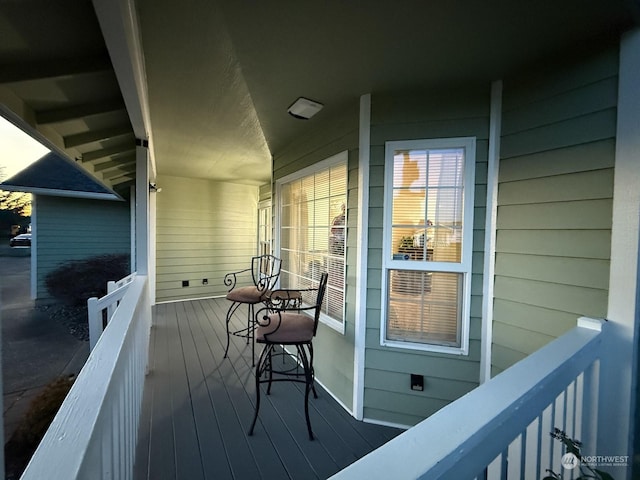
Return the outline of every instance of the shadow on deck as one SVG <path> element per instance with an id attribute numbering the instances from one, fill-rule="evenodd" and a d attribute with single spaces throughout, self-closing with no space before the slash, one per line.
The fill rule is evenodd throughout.
<path id="1" fill-rule="evenodd" d="M 303 385 L 288 382 L 275 384 L 270 396 L 264 396 L 259 419 L 253 436 L 248 438 L 247 433 L 254 411 L 255 393 L 254 376 L 250 359 L 252 347 L 239 338 L 232 338 L 228 359 L 223 359 L 225 340 L 224 320 L 228 304 L 226 299 L 207 299 L 180 303 L 164 304 L 155 307 L 150 347 L 150 372 L 146 379 L 134 479 L 237 479 L 325 479 L 399 434 L 401 430 L 356 421 L 323 389 L 317 385 L 318 399 L 310 398 L 310 414 L 316 440 L 309 442 L 303 411 Z"/>

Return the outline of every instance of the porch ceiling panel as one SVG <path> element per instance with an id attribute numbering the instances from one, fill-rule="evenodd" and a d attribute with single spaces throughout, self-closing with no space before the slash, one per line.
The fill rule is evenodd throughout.
<path id="1" fill-rule="evenodd" d="M 154 157 L 158 173 L 259 185 L 269 180 L 272 154 L 317 125 L 316 118 L 332 118 L 365 93 L 392 92 L 486 83 L 537 63 L 542 69 L 550 67 L 540 61 L 561 52 L 588 50 L 604 38 L 613 38 L 635 23 L 640 5 L 636 0 L 543 0 L 534 2 L 503 0 L 451 2 L 427 2 L 415 0 L 367 2 L 275 0 L 267 2 L 239 2 L 235 0 L 124 0 L 119 4 L 135 7 L 144 61 Z M 108 179 L 93 170 L 94 160 L 104 161 L 134 148 L 130 117 L 122 114 L 123 97 L 110 59 L 122 60 L 122 52 L 108 51 L 91 0 L 27 0 L 0 2 L 0 97 L 5 111 L 71 159 L 81 159 L 83 167 L 114 187 L 118 179 Z M 287 107 L 301 95 L 326 105 L 317 117 L 308 121 L 297 120 L 286 114 Z M 116 35 L 119 29 L 104 21 L 105 34 Z"/>
<path id="2" fill-rule="evenodd" d="M 150 0 L 137 0 L 149 86 L 149 97 L 158 171 L 162 173 L 260 183 L 268 181 L 271 154 L 282 149 L 293 138 L 314 127 L 314 120 L 299 121 L 286 114 L 287 107 L 300 95 L 326 104 L 318 116 L 330 117 L 366 93 L 417 89 L 491 81 L 561 50 L 581 44 L 589 48 L 587 40 L 617 34 L 631 23 L 632 0 L 569 0 L 561 2 L 546 0 L 538 2 L 490 1 L 440 2 L 409 1 L 367 2 L 277 0 L 266 2 L 240 2 L 233 0 L 175 2 Z"/>
<path id="3" fill-rule="evenodd" d="M 0 45 L 0 97 L 3 114 L 12 121 L 61 155 L 73 160 L 80 160 L 84 152 L 99 150 L 117 136 L 121 145 L 129 151 L 135 148 L 133 133 L 114 71 L 91 2 L 87 0 L 65 0 L 53 2 L 46 0 L 29 0 L 22 2 L 0 2 L 0 30 L 2 34 Z M 117 189 L 117 184 L 95 171 L 90 163 L 79 163 L 89 173 L 109 187 Z"/>
<path id="4" fill-rule="evenodd" d="M 235 56 L 232 43 L 227 34 L 222 13 L 213 2 L 205 0 L 182 3 L 170 1 L 143 0 L 138 2 L 148 87 L 155 156 L 158 172 L 163 174 L 260 184 L 270 179 L 270 154 L 240 66 Z"/>

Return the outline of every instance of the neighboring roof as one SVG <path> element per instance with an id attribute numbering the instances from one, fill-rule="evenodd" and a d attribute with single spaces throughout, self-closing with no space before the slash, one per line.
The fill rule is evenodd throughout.
<path id="1" fill-rule="evenodd" d="M 0 190 L 25 192 L 42 195 L 100 199 L 121 199 L 118 195 L 97 181 L 73 163 L 55 153 L 50 152 L 20 172 L 0 184 Z"/>

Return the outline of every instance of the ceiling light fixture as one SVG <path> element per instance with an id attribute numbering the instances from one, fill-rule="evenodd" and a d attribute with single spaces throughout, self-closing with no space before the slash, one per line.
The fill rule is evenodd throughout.
<path id="1" fill-rule="evenodd" d="M 300 119 L 309 119 L 317 113 L 323 108 L 323 104 L 314 101 L 303 97 L 299 97 L 288 109 L 288 113 L 294 117 Z"/>

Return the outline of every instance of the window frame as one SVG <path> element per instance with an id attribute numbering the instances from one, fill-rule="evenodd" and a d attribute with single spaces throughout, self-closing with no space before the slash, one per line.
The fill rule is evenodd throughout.
<path id="1" fill-rule="evenodd" d="M 257 212 L 257 242 L 256 253 L 257 255 L 268 254 L 272 254 L 273 250 L 273 228 L 272 224 L 273 222 L 272 205 L 271 200 L 263 200 L 258 203 Z M 263 240 L 261 236 L 261 231 L 264 226 L 269 233 L 268 238 Z M 261 213 L 266 210 L 267 224 L 261 224 Z M 263 245 L 268 245 L 268 251 L 263 250 Z"/>
<path id="2" fill-rule="evenodd" d="M 385 154 L 383 228 L 381 295 L 381 315 L 380 346 L 458 355 L 468 355 L 470 322 L 473 241 L 473 231 L 476 153 L 476 137 L 456 137 L 454 138 L 428 139 L 391 141 L 385 142 Z M 465 151 L 463 181 L 463 226 L 460 262 L 438 262 L 394 260 L 392 255 L 393 195 L 394 155 L 397 150 L 433 150 L 463 147 Z M 463 277 L 462 282 L 460 336 L 460 346 L 450 346 L 419 342 L 391 340 L 387 338 L 389 291 L 389 273 L 394 270 L 404 270 L 426 272 L 460 273 Z"/>
<path id="3" fill-rule="evenodd" d="M 346 150 L 321 161 L 290 174 L 280 178 L 275 181 L 275 205 L 277 210 L 274 225 L 273 247 L 277 257 L 281 257 L 281 230 L 282 226 L 281 222 L 282 210 L 282 186 L 298 179 L 311 175 L 338 165 L 345 165 L 347 172 L 346 184 L 347 188 L 345 193 L 346 199 L 348 204 L 349 175 L 348 162 L 348 152 Z M 339 321 L 322 312 L 321 312 L 319 321 L 341 334 L 345 334 L 346 317 L 347 263 L 348 221 L 348 207 L 345 211 L 345 235 L 344 266 L 343 276 L 344 302 L 342 314 L 342 321 Z"/>

